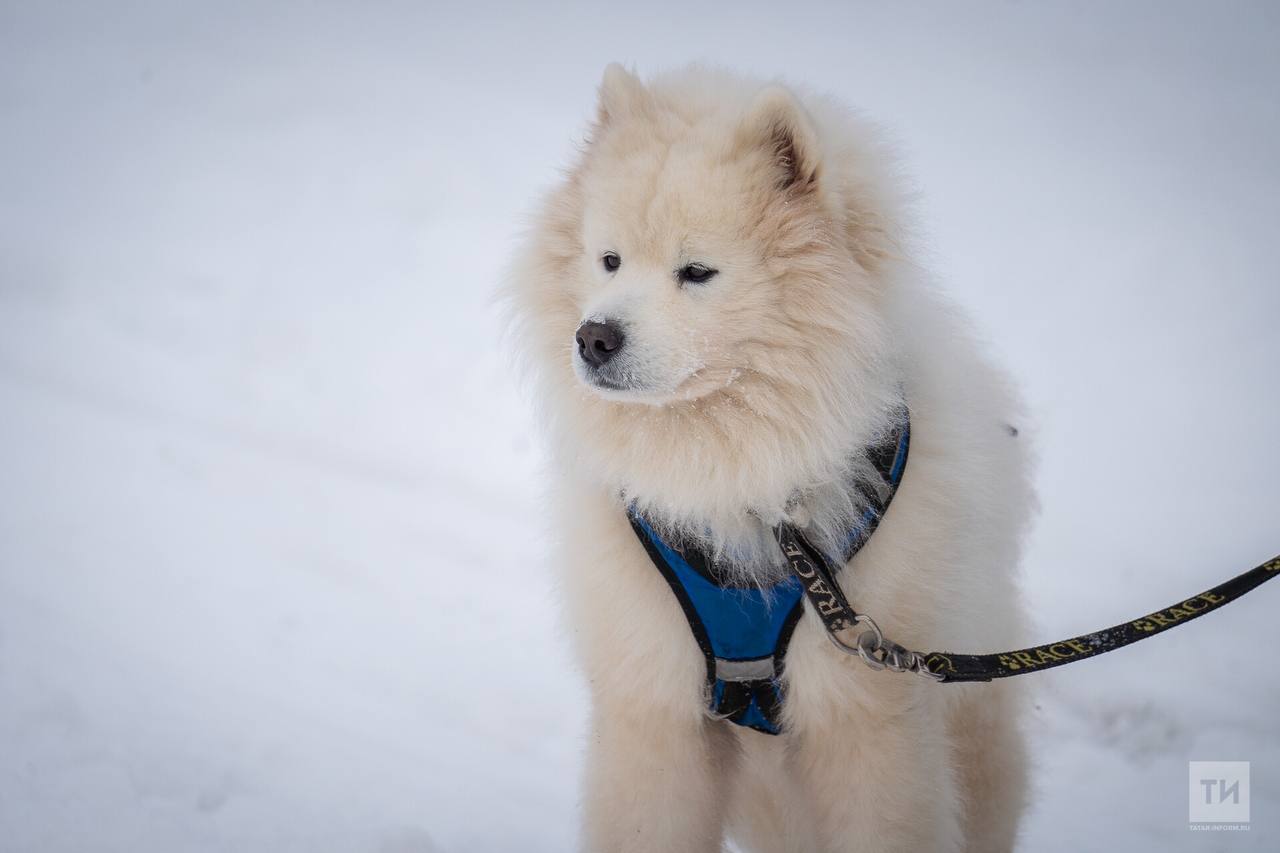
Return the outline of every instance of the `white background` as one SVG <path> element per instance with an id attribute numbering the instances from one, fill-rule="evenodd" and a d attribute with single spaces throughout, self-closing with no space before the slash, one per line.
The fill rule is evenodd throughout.
<path id="1" fill-rule="evenodd" d="M 539 448 L 489 302 L 523 215 L 573 155 L 606 62 L 620 59 L 644 74 L 697 58 L 834 91 L 890 128 L 918 185 L 928 265 L 968 310 L 1032 402 L 1043 510 L 1026 559 L 1025 584 L 1042 641 L 1115 623 L 1197 592 L 1280 551 L 1277 235 L 1280 231 L 1280 13 L 1270 4 L 1095 3 L 471 5 L 33 2 L 0 9 L 0 851 L 104 851 L 566 851 L 573 843 L 584 699 L 556 616 L 553 559 L 541 533 Z M 1036 789 L 1022 850 L 1280 850 L 1276 588 L 1266 588 L 1219 613 L 1116 655 L 1036 676 Z M 1251 760 L 1253 830 L 1227 834 L 1187 831 L 1187 760 Z"/>

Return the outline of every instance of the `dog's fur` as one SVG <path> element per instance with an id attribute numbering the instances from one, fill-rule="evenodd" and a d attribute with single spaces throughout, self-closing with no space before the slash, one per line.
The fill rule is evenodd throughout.
<path id="1" fill-rule="evenodd" d="M 859 509 L 860 450 L 882 435 L 905 398 L 912 416 L 912 444 L 905 479 L 882 525 L 839 577 L 856 609 L 873 615 L 888 636 L 911 648 L 979 651 L 1018 647 L 1022 622 L 1013 580 L 1020 535 L 1033 506 L 1015 397 L 961 322 L 911 261 L 891 161 L 874 131 L 831 100 L 696 67 L 643 82 L 615 64 L 604 73 L 596 122 L 580 158 L 549 196 L 512 268 L 509 300 L 553 444 L 558 481 L 553 500 L 570 622 L 593 697 L 582 846 L 591 851 L 717 851 L 727 833 L 751 851 L 999 851 L 1013 848 L 1026 773 L 1015 684 L 939 686 L 913 675 L 872 671 L 830 645 L 815 614 L 806 611 L 787 652 L 783 735 L 767 736 L 707 717 L 703 659 L 674 595 L 632 533 L 624 509 L 632 501 L 666 533 L 708 547 L 749 579 L 768 581 L 784 569 L 769 527 L 786 518 L 829 545 Z M 585 364 L 574 341 L 580 322 L 605 319 L 621 324 L 627 339 L 606 372 Z M 680 281 L 676 272 L 690 263 L 719 270 L 704 285 Z M 606 252 L 620 257 L 616 272 L 601 265 Z"/>

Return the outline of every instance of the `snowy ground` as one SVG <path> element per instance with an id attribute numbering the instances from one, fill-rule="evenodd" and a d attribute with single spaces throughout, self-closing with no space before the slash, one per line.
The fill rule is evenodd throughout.
<path id="1" fill-rule="evenodd" d="M 432 8 L 426 4 L 2 4 L 0 10 L 0 851 L 271 851 L 565 851 L 572 845 L 584 693 L 568 661 L 539 523 L 538 444 L 496 338 L 489 298 L 522 213 L 563 163 L 589 114 L 599 71 L 614 58 L 648 71 L 696 58 L 810 82 L 854 101 L 895 130 L 923 194 L 921 209 L 935 268 L 1022 380 L 1035 411 L 1044 510 L 1027 559 L 1027 591 L 1043 639 L 1110 624 L 1191 594 L 1280 550 L 1275 491 L 1280 475 L 1275 235 L 1280 232 L 1280 15 L 1273 4 L 1022 4 L 703 6 Z M 1280 850 L 1280 674 L 1272 657 L 1278 589 L 1266 589 L 1195 625 L 1117 655 L 1038 677 L 1037 789 L 1023 850 Z M 1252 761 L 1251 831 L 1195 834 L 1187 830 L 1187 759 Z"/>

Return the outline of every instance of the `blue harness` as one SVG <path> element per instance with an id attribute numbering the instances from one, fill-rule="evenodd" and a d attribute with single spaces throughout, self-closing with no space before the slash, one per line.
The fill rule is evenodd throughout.
<path id="1" fill-rule="evenodd" d="M 667 543 L 633 507 L 628 512 L 633 529 L 656 567 L 666 579 L 688 620 L 693 636 L 706 661 L 710 715 L 769 734 L 780 734 L 780 714 L 783 697 L 781 677 L 784 658 L 791 635 L 803 612 L 804 587 L 794 574 L 768 587 L 734 584 L 727 573 L 696 547 Z M 863 547 L 880 521 L 901 480 L 909 448 L 909 423 L 904 415 L 899 427 L 882 442 L 868 449 L 866 454 L 888 487 L 883 497 L 864 492 L 867 507 L 845 540 L 842 557 L 846 563 Z"/>

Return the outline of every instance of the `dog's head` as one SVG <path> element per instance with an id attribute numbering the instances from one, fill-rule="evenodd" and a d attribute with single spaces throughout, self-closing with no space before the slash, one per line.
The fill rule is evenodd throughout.
<path id="1" fill-rule="evenodd" d="M 686 91 L 667 99 L 615 65 L 608 68 L 601 89 L 597 124 L 581 176 L 581 250 L 569 282 L 580 310 L 570 347 L 575 375 L 592 392 L 617 402 L 658 404 L 695 400 L 715 393 L 763 366 L 768 351 L 785 345 L 789 334 L 822 336 L 821 329 L 788 330 L 783 302 L 789 295 L 776 285 L 787 275 L 836 273 L 841 261 L 830 242 L 830 217 L 823 217 L 820 145 L 810 120 L 792 95 L 778 86 L 762 90 L 743 111 L 718 109 Z M 806 350 L 818 342 L 800 341 Z"/>
<path id="2" fill-rule="evenodd" d="M 607 68 L 600 90 L 597 120 L 580 161 L 550 198 L 527 250 L 516 261 L 516 311 L 541 350 L 538 355 L 563 436 L 623 488 L 640 495 L 683 490 L 737 501 L 757 486 L 782 494 L 784 470 L 801 479 L 831 476 L 830 465 L 873 419 L 892 407 L 893 379 L 886 376 L 885 337 L 879 301 L 894 249 L 873 156 L 877 149 L 840 109 L 815 100 L 820 117 L 789 91 L 695 68 L 646 85 L 617 65 Z M 751 487 L 729 470 L 734 453 L 753 460 Z"/>

